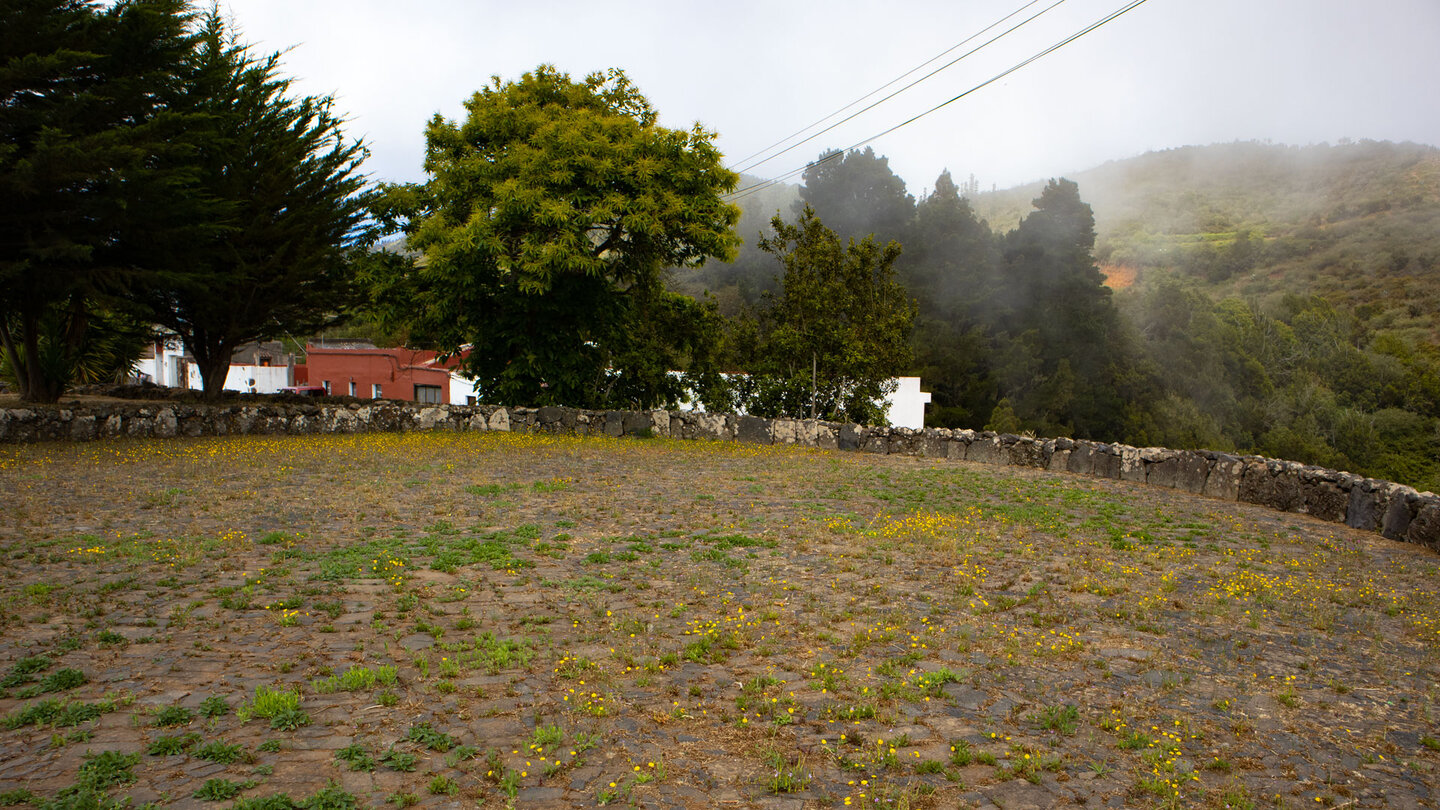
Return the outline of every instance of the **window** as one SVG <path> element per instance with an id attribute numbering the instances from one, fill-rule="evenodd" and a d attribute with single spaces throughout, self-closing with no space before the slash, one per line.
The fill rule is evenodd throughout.
<path id="1" fill-rule="evenodd" d="M 327 396 L 332 393 L 331 386 L 331 382 L 328 380 L 323 380 L 322 383 L 324 389 Z"/>
<path id="2" fill-rule="evenodd" d="M 476 397 L 472 395 L 467 395 L 466 399 L 467 405 L 472 406 L 476 405 Z"/>
<path id="3" fill-rule="evenodd" d="M 442 401 L 440 386 L 424 385 L 417 384 L 414 386 L 415 392 L 415 401 L 421 403 L 440 404 Z"/>
<path id="4" fill-rule="evenodd" d="M 353 397 L 357 396 L 357 384 L 353 381 L 349 381 L 349 396 Z"/>
<path id="5" fill-rule="evenodd" d="M 262 367 L 270 367 L 272 364 L 272 358 L 268 356 L 260 356 L 258 359 L 258 365 Z"/>
<path id="6" fill-rule="evenodd" d="M 377 383 L 372 385 L 372 398 L 377 399 L 382 398 L 382 385 Z"/>

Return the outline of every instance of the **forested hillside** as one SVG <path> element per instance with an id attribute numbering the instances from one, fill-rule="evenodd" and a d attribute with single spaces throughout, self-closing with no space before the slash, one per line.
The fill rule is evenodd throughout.
<path id="1" fill-rule="evenodd" d="M 1440 342 L 1440 152 L 1431 146 L 1366 141 L 1331 146 L 1291 147 L 1250 142 L 1174 149 L 1110 163 L 1072 176 L 1095 211 L 1098 238 L 1096 256 L 1105 270 L 1130 269 L 1140 281 L 1170 272 L 1195 281 L 1212 296 L 1237 296 L 1274 307 L 1286 295 L 1316 295 L 1357 314 L 1373 328 L 1400 330 L 1432 345 Z M 977 196 L 976 211 L 998 226 L 1018 222 L 1044 183 Z"/>
<path id="2" fill-rule="evenodd" d="M 805 203 L 843 237 L 874 233 L 904 245 L 897 274 L 920 305 L 913 338 L 914 368 L 935 396 L 928 423 L 1267 454 L 1337 467 L 1435 490 L 1440 484 L 1440 149 L 1412 144 L 1364 142 L 1304 147 L 1243 143 L 1176 149 L 1109 164 L 1062 179 L 989 194 L 965 195 L 945 173 L 918 202 L 873 151 L 854 152 L 813 165 L 802 184 L 744 198 L 741 234 L 747 243 L 736 262 L 678 275 L 674 284 L 688 292 L 712 291 L 726 315 L 742 315 L 774 282 L 776 263 L 751 245 L 776 211 L 790 221 Z"/>

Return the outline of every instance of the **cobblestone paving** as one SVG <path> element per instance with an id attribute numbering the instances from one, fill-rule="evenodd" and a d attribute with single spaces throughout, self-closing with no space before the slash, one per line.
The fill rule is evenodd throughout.
<path id="1" fill-rule="evenodd" d="M 1440 557 L 1312 519 L 1117 482 L 941 461 L 714 443 L 438 433 L 296 438 L 238 438 L 0 448 L 0 803 L 79 807 L 82 799 L 202 807 L 383 805 L 518 807 L 1436 807 Z"/>

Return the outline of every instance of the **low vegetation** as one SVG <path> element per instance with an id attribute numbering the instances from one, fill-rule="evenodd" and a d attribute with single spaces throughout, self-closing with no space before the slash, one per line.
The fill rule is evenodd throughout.
<path id="1" fill-rule="evenodd" d="M 1440 751 L 1434 732 L 1440 676 L 1440 559 L 1430 552 L 1308 519 L 1122 483 L 931 460 L 737 444 L 525 435 L 434 433 L 109 442 L 5 448 L 0 454 L 0 791 L 5 805 L 43 807 L 202 800 L 242 808 L 339 807 L 455 800 L 494 807 L 557 799 L 578 806 L 755 804 L 797 798 L 809 806 L 947 807 L 1023 803 L 1173 807 L 1346 806 L 1434 802 Z M 186 493 L 138 510 L 147 492 Z M 494 542 L 504 558 L 473 552 Z"/>

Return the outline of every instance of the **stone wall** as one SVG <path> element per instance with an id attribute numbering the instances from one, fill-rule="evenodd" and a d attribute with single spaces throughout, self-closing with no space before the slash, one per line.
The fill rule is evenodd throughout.
<path id="1" fill-rule="evenodd" d="M 668 411 L 588 411 L 564 407 L 516 408 L 440 405 L 382 401 L 342 404 L 258 403 L 212 406 L 189 403 L 127 403 L 0 410 L 0 443 L 151 437 L 344 433 L 415 430 L 534 431 L 587 435 L 637 435 L 811 446 L 825 449 L 919 456 L 1032 468 L 1137 482 L 1299 513 L 1440 550 L 1440 496 L 1402 485 L 1287 461 L 1206 451 L 1182 451 L 1065 439 L 1041 439 L 966 430 L 872 427 L 816 421 Z"/>

